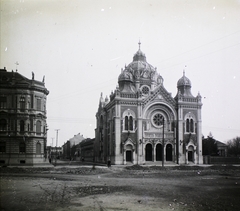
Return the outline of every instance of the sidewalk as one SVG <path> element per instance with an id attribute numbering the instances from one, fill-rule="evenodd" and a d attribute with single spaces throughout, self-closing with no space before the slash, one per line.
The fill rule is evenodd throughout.
<path id="1" fill-rule="evenodd" d="M 8 166 L 6 167 L 12 168 L 16 167 L 21 168 L 75 168 L 84 167 L 91 168 L 95 165 L 95 168 L 108 168 L 106 164 L 100 163 L 96 163 L 85 161 L 84 162 L 80 161 L 59 160 L 58 160 L 54 160 L 50 163 L 47 162 L 43 164 L 27 165 L 14 165 Z M 208 164 L 200 164 L 200 165 L 192 163 L 186 164 L 182 164 L 180 165 L 173 162 L 167 161 L 168 162 L 164 162 L 164 167 L 171 167 L 184 166 L 195 167 L 193 166 L 206 167 L 216 166 L 218 165 Z M 147 162 L 144 164 L 138 166 L 147 167 L 151 167 L 153 166 L 162 167 L 162 162 L 160 161 L 158 162 Z M 114 168 L 124 168 L 128 166 L 137 166 L 136 164 L 128 163 L 126 165 L 122 165 L 118 164 L 116 165 L 112 164 L 111 167 Z M 240 164 L 231 164 L 231 166 L 240 167 Z M 228 164 L 220 164 L 217 166 L 228 166 Z M 7 166 L 1 166 L 3 168 Z"/>

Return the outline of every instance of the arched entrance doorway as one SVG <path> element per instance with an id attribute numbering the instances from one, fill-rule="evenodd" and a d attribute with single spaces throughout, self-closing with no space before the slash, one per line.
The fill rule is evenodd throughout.
<path id="1" fill-rule="evenodd" d="M 128 144 L 126 147 L 126 162 L 132 162 L 132 145 Z"/>
<path id="2" fill-rule="evenodd" d="M 145 160 L 148 161 L 152 161 L 152 145 L 148 143 L 146 146 L 145 153 Z"/>
<path id="3" fill-rule="evenodd" d="M 128 162 L 132 162 L 132 151 L 128 150 L 126 152 L 126 161 Z"/>
<path id="4" fill-rule="evenodd" d="M 194 152 L 193 154 L 194 151 L 193 146 L 189 146 L 188 151 L 188 161 L 193 162 L 194 162 Z"/>
<path id="5" fill-rule="evenodd" d="M 162 161 L 162 145 L 161 144 L 157 144 L 156 147 L 156 161 Z"/>
<path id="6" fill-rule="evenodd" d="M 171 144 L 167 144 L 166 149 L 166 161 L 172 161 L 172 145 Z"/>

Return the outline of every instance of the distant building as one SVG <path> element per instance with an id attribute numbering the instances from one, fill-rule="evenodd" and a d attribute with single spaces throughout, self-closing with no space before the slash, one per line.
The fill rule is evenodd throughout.
<path id="1" fill-rule="evenodd" d="M 177 82 L 177 93 L 174 98 L 165 88 L 163 84 L 163 78 L 152 65 L 147 62 L 145 54 L 141 51 L 139 42 L 139 48 L 133 57 L 133 61 L 122 70 L 118 78 L 118 85 L 115 90 L 110 96 L 104 99 L 102 93 L 100 98 L 98 110 L 96 114 L 96 125 L 94 151 L 95 161 L 105 163 L 110 159 L 113 164 L 125 164 L 130 163 L 135 164 L 139 164 L 163 162 L 173 162 L 181 164 L 186 164 L 190 162 L 197 164 L 203 164 L 202 151 L 202 127 L 201 112 L 202 104 L 200 94 L 193 96 L 191 92 L 191 82 L 184 74 Z"/>
<path id="2" fill-rule="evenodd" d="M 228 146 L 222 142 L 219 141 L 215 139 L 214 138 L 211 132 L 210 132 L 208 136 L 205 139 L 204 136 L 202 140 L 203 154 L 205 156 L 212 156 L 227 157 L 228 155 Z"/>
<path id="3" fill-rule="evenodd" d="M 46 151 L 47 135 L 47 123 L 46 121 L 47 117 L 46 108 L 47 96 L 50 92 L 45 88 L 44 77 L 42 82 L 34 79 L 34 73 L 32 73 L 32 79 L 29 79 L 17 72 L 8 72 L 5 68 L 0 70 L 0 163 L 7 165 L 31 165 L 48 163 Z"/>
<path id="4" fill-rule="evenodd" d="M 61 159 L 63 155 L 63 148 L 61 147 L 57 147 L 47 146 L 47 156 L 49 160 L 50 158 L 53 162 L 54 159 Z"/>
<path id="5" fill-rule="evenodd" d="M 79 132 L 76 136 L 75 134 L 74 137 L 69 139 L 66 143 L 64 143 L 62 147 L 63 147 L 63 159 L 68 159 L 73 158 L 74 154 L 75 154 L 75 150 L 76 146 L 77 145 L 85 139 Z"/>
<path id="6" fill-rule="evenodd" d="M 84 140 L 80 143 L 80 154 L 82 160 L 83 158 L 85 162 L 86 161 L 93 162 L 94 156 L 94 144 L 95 138 L 92 139 L 88 138 Z"/>
<path id="7" fill-rule="evenodd" d="M 215 141 L 217 142 L 218 155 L 222 157 L 227 157 L 228 155 L 228 146 L 224 143 L 219 141 Z"/>

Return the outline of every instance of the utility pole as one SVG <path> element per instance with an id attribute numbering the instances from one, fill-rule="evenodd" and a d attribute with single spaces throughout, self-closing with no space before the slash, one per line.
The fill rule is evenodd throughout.
<path id="1" fill-rule="evenodd" d="M 55 150 L 56 148 L 55 153 L 55 165 L 56 167 L 57 159 L 57 153 L 58 155 L 57 151 L 58 139 L 58 131 L 61 129 L 55 129 L 56 133 L 56 146 Z"/>
<path id="2" fill-rule="evenodd" d="M 52 136 L 51 140 L 52 138 L 52 148 L 53 146 L 54 142 L 53 144 L 54 141 L 54 138 Z"/>

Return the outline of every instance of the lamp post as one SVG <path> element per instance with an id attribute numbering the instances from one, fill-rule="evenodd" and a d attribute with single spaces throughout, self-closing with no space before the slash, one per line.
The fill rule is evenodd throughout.
<path id="1" fill-rule="evenodd" d="M 163 130 L 162 137 L 162 167 L 164 167 L 164 117 L 162 117 Z"/>

